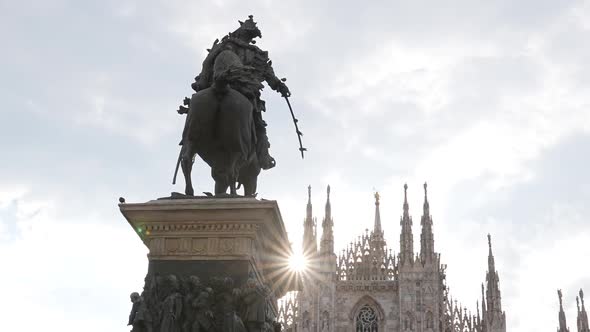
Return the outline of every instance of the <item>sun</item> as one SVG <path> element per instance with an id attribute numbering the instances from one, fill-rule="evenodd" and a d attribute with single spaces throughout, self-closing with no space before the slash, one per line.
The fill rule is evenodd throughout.
<path id="1" fill-rule="evenodd" d="M 289 269 L 296 272 L 303 272 L 306 270 L 307 266 L 307 260 L 305 256 L 301 253 L 293 253 L 291 257 L 289 259 Z"/>

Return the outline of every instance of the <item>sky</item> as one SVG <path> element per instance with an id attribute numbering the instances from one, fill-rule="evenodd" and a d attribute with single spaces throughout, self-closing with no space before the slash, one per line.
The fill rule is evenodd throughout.
<path id="1" fill-rule="evenodd" d="M 296 1 L 134 1 L 0 0 L 0 101 L 0 256 L 3 272 L 0 276 L 2 331 L 128 331 L 129 293 L 140 290 L 147 268 L 147 250 L 117 209 L 120 195 L 130 202 L 144 202 L 184 189 L 171 184 L 184 118 L 175 112 L 184 97 L 191 94 L 190 84 L 199 72 L 208 47 L 253 13 L 263 37 L 256 45 L 268 51 L 278 77 L 286 77 L 308 154 L 302 161 L 286 102 L 268 87 L 263 91 L 272 153 L 278 165 L 259 177 L 259 197 L 277 200 L 294 249 L 300 246 L 308 185 L 312 186 L 315 217 L 322 220 L 326 186 L 330 183 L 337 251 L 373 225 L 373 191 L 380 191 L 383 228 L 390 248 L 398 248 L 404 183 L 408 184 L 410 211 L 414 219 L 415 251 L 419 248 L 422 184 L 427 180 L 436 247 L 447 267 L 447 277 L 452 296 L 474 311 L 487 267 L 487 233 L 491 234 L 509 331 L 530 332 L 557 328 L 557 288 L 562 288 L 569 327 L 575 330 L 575 297 L 580 287 L 590 294 L 590 205 L 589 147 L 590 143 L 590 3 L 584 1 L 512 0 L 480 1 Z M 199 160 L 192 170 L 197 193 L 214 189 L 206 165 Z"/>

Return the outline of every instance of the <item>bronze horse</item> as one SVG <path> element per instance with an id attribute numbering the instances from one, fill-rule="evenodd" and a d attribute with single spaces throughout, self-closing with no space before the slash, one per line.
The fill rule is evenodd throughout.
<path id="1" fill-rule="evenodd" d="M 244 196 L 252 196 L 256 194 L 257 178 L 261 170 L 256 153 L 256 135 L 253 116 L 253 104 L 247 96 L 237 90 L 246 91 L 255 91 L 255 89 L 240 89 L 240 86 L 251 84 L 261 84 L 247 79 L 251 74 L 251 67 L 243 66 L 238 56 L 231 50 L 224 50 L 216 56 L 213 67 L 213 84 L 209 87 L 193 94 L 190 100 L 185 129 L 183 133 L 180 161 L 186 184 L 185 195 L 195 195 L 191 179 L 191 173 L 195 154 L 199 155 L 211 168 L 211 174 L 215 182 L 215 195 L 224 195 L 229 187 L 231 195 L 236 195 L 240 184 L 244 186 Z"/>

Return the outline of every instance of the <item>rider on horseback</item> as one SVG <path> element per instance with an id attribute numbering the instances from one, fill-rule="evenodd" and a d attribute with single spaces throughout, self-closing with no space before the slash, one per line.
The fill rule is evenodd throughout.
<path id="1" fill-rule="evenodd" d="M 268 53 L 255 46 L 254 38 L 261 37 L 261 33 L 253 19 L 252 15 L 244 22 L 239 21 L 241 27 L 227 35 L 219 43 L 217 39 L 203 63 L 202 71 L 200 75 L 196 77 L 196 82 L 192 85 L 196 92 L 210 87 L 214 82 L 214 70 L 213 66 L 215 59 L 222 51 L 230 50 L 238 56 L 244 66 L 252 67 L 251 76 L 247 79 L 253 82 L 236 82 L 230 83 L 231 87 L 240 92 L 250 100 L 253 106 L 256 137 L 256 150 L 259 164 L 262 169 L 268 169 L 274 167 L 276 162 L 270 155 L 268 150 L 270 146 L 266 131 L 267 124 L 262 118 L 262 112 L 266 111 L 265 102 L 261 98 L 262 82 L 266 81 L 270 88 L 280 93 L 286 97 L 290 96 L 290 91 L 283 81 L 276 76 L 272 67 L 272 63 L 269 59 Z"/>

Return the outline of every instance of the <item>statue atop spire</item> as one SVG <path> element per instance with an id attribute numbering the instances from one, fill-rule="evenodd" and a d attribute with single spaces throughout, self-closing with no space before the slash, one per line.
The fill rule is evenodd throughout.
<path id="1" fill-rule="evenodd" d="M 377 236 L 382 236 L 382 231 L 380 213 L 379 204 L 380 206 L 380 196 L 379 192 L 375 192 L 374 196 L 375 198 L 375 216 L 373 233 Z"/>
<path id="2" fill-rule="evenodd" d="M 380 194 L 376 191 L 374 195 L 375 199 L 375 213 L 374 226 L 373 230 L 371 234 L 371 244 L 373 248 L 377 251 L 377 257 L 380 261 L 384 257 L 385 253 L 384 248 L 386 243 L 384 239 L 384 233 L 382 229 L 381 223 L 380 210 Z"/>
<path id="3" fill-rule="evenodd" d="M 404 185 L 404 202 L 403 206 L 404 216 L 408 215 L 409 207 L 407 199 L 407 191 L 408 187 L 407 183 L 405 184 Z"/>

